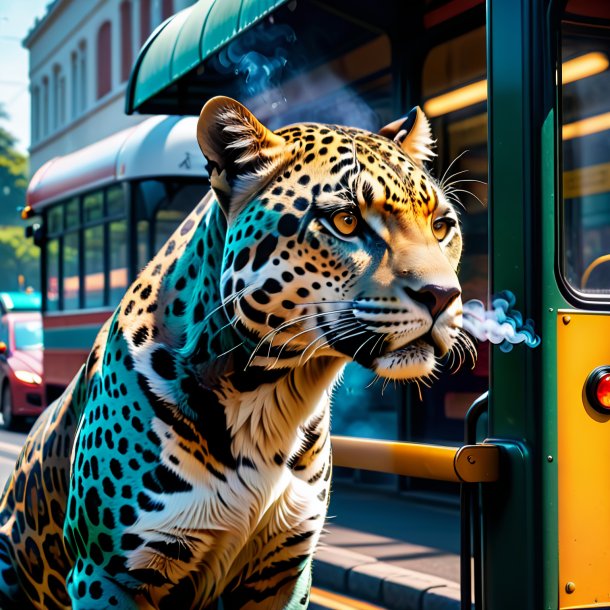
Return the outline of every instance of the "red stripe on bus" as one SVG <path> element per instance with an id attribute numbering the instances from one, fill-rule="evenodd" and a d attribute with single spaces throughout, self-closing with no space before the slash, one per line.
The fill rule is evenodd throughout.
<path id="1" fill-rule="evenodd" d="M 51 384 L 63 386 L 67 386 L 78 371 L 81 366 L 86 360 L 90 350 L 51 349 L 45 349 L 44 354 L 44 380 L 45 384 Z"/>
<path id="2" fill-rule="evenodd" d="M 44 328 L 61 328 L 77 326 L 99 324 L 100 328 L 106 320 L 113 314 L 113 308 L 108 310 L 89 312 L 69 312 L 64 314 L 54 315 L 56 314 L 43 316 Z"/>

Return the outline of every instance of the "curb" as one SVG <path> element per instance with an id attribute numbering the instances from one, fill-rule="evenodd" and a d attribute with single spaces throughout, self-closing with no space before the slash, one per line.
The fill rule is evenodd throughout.
<path id="1" fill-rule="evenodd" d="M 313 581 L 316 586 L 324 587 L 384 606 L 390 610 L 460 610 L 460 588 L 457 583 L 383 562 L 363 554 L 331 546 L 324 546 L 317 551 L 314 562 L 313 573 Z"/>

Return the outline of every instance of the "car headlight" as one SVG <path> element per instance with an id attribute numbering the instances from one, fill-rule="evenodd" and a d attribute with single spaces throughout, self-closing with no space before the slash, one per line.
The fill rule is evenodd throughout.
<path id="1" fill-rule="evenodd" d="M 41 378 L 38 374 L 28 371 L 18 370 L 14 372 L 16 378 L 21 381 L 28 384 L 35 385 L 39 385 L 43 382 Z"/>

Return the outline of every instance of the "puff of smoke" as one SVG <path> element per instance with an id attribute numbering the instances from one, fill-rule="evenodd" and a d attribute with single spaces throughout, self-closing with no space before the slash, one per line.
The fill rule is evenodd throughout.
<path id="1" fill-rule="evenodd" d="M 540 337 L 534 332 L 534 322 L 530 319 L 523 321 L 523 315 L 513 308 L 516 302 L 516 296 L 510 291 L 506 290 L 499 293 L 492 298 L 492 306 L 488 310 L 480 300 L 470 300 L 463 304 L 463 329 L 480 341 L 488 341 L 499 346 L 503 352 L 510 352 L 515 344 L 523 343 L 530 348 L 536 348 L 540 343 Z"/>
<path id="2" fill-rule="evenodd" d="M 248 97 L 264 94 L 272 90 L 279 85 L 290 53 L 290 48 L 296 40 L 295 32 L 287 25 L 262 23 L 229 43 L 211 60 L 212 67 L 221 74 L 232 74 L 238 77 L 241 93 Z"/>

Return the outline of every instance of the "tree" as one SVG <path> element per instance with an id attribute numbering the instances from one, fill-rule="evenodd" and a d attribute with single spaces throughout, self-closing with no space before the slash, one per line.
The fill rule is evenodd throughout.
<path id="1" fill-rule="evenodd" d="M 24 206 L 28 179 L 28 158 L 15 149 L 16 138 L 7 130 L 0 126 L 0 290 L 20 290 L 30 285 L 38 290 L 40 282 L 39 259 L 39 248 L 30 240 L 24 237 L 25 225 L 18 210 Z M 0 118 L 8 118 L 4 110 L 0 105 Z"/>
<path id="2" fill-rule="evenodd" d="M 26 239 L 24 235 L 25 222 L 20 226 L 6 226 L 0 227 L 0 291 L 13 291 L 22 290 L 28 286 L 38 290 L 40 285 L 39 248 L 33 244 L 32 239 Z"/>
<path id="3" fill-rule="evenodd" d="M 18 209 L 25 206 L 25 197 L 28 179 L 28 161 L 27 157 L 15 149 L 16 138 L 4 128 L 0 126 L 0 225 L 22 225 Z M 8 118 L 4 110 L 0 105 L 0 118 Z"/>

